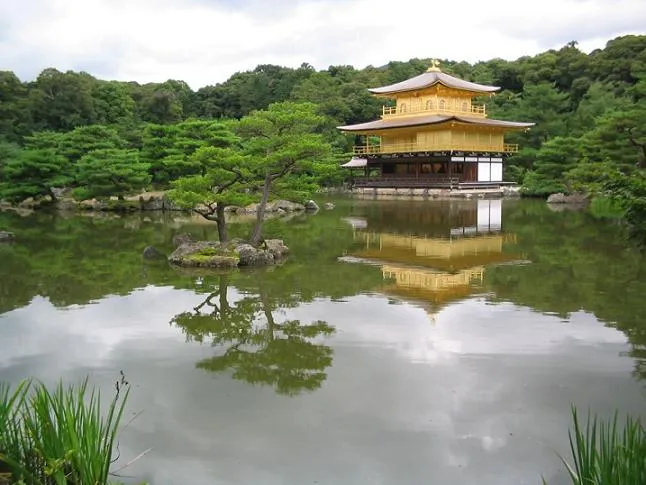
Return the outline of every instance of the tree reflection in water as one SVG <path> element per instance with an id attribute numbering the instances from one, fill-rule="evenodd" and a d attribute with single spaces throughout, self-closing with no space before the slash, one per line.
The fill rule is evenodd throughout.
<path id="1" fill-rule="evenodd" d="M 224 353 L 199 361 L 196 367 L 212 372 L 232 371 L 232 377 L 256 385 L 271 385 L 278 394 L 294 396 L 304 391 L 313 391 L 319 388 L 327 377 L 326 370 L 332 363 L 333 351 L 331 347 L 311 341 L 317 337 L 332 335 L 335 329 L 324 321 L 317 321 L 304 325 L 298 320 L 275 321 L 274 313 L 283 308 L 294 306 L 294 298 L 272 298 L 262 281 L 257 285 L 258 294 L 246 294 L 232 304 L 229 300 L 230 275 L 220 275 L 217 290 L 207 296 L 202 303 L 189 312 L 178 314 L 170 322 L 181 328 L 189 340 L 200 342 L 210 341 L 212 345 L 226 348 Z"/>

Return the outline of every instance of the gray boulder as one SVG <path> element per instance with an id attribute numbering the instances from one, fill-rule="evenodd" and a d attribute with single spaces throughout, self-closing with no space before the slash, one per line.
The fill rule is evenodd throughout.
<path id="1" fill-rule="evenodd" d="M 190 234 L 186 233 L 176 234 L 172 239 L 172 243 L 174 248 L 177 248 L 183 244 L 191 242 L 193 242 L 193 238 Z"/>
<path id="2" fill-rule="evenodd" d="M 77 202 L 72 199 L 59 199 L 56 205 L 56 208 L 61 211 L 65 211 L 69 212 L 77 210 L 79 206 Z"/>
<path id="3" fill-rule="evenodd" d="M 152 246 L 147 246 L 144 250 L 142 254 L 143 258 L 149 260 L 155 260 L 164 259 L 165 257 L 166 256 L 154 247 Z"/>
<path id="4" fill-rule="evenodd" d="M 18 204 L 18 207 L 22 208 L 31 209 L 35 208 L 39 205 L 37 201 L 32 197 L 28 197 L 30 198 L 25 199 Z"/>
<path id="5" fill-rule="evenodd" d="M 98 210 L 99 208 L 99 203 L 100 202 L 95 199 L 86 199 L 88 200 L 83 200 L 78 203 L 78 207 L 84 210 Z"/>
<path id="6" fill-rule="evenodd" d="M 238 214 L 256 214 L 257 212 L 258 204 L 254 203 L 249 205 L 245 207 L 241 207 L 235 212 Z"/>
<path id="7" fill-rule="evenodd" d="M 280 259 L 286 256 L 289 252 L 289 248 L 285 245 L 283 241 L 278 239 L 271 239 L 265 241 L 265 246 L 267 250 L 274 256 L 274 259 Z"/>
<path id="8" fill-rule="evenodd" d="M 301 211 L 305 210 L 305 206 L 301 204 L 285 200 L 279 200 L 274 202 L 267 205 L 267 210 L 271 212 L 281 210 L 288 212 L 294 212 Z"/>
<path id="9" fill-rule="evenodd" d="M 165 195 L 159 196 L 150 196 L 147 198 L 143 196 L 139 196 L 139 206 L 140 210 L 145 211 L 180 211 L 185 210 L 176 204 L 172 201 Z"/>
<path id="10" fill-rule="evenodd" d="M 268 202 L 265 208 L 265 214 L 271 214 L 275 213 L 282 214 L 294 212 L 300 212 L 305 210 L 305 205 L 285 200 L 276 200 L 278 201 Z M 254 203 L 244 207 L 230 206 L 225 209 L 226 212 L 230 212 L 247 215 L 249 214 L 256 215 L 259 203 Z"/>
<path id="11" fill-rule="evenodd" d="M 504 197 L 513 198 L 519 198 L 521 195 L 521 190 L 519 186 L 514 185 L 512 186 L 503 186 L 502 191 L 502 193 Z"/>
<path id="12" fill-rule="evenodd" d="M 547 203 L 552 204 L 557 204 L 566 203 L 566 195 L 563 193 L 556 193 L 550 195 L 547 200 Z"/>
<path id="13" fill-rule="evenodd" d="M 140 210 L 145 211 L 160 211 L 164 210 L 164 199 L 161 197 L 156 197 L 152 196 L 146 199 L 142 196 L 139 197 Z"/>
<path id="14" fill-rule="evenodd" d="M 590 202 L 587 196 L 583 194 L 574 194 L 568 195 L 561 193 L 555 193 L 557 194 L 552 194 L 548 197 L 547 202 L 549 204 L 576 204 L 581 205 Z"/>
<path id="15" fill-rule="evenodd" d="M 335 207 L 334 203 L 328 202 L 324 204 L 325 209 L 328 210 L 333 210 Z"/>
<path id="16" fill-rule="evenodd" d="M 66 188 L 62 188 L 52 187 L 50 190 L 56 199 L 60 199 L 64 197 L 71 192 L 70 190 Z"/>
<path id="17" fill-rule="evenodd" d="M 272 253 L 267 250 L 257 248 L 249 244 L 242 244 L 236 247 L 240 259 L 238 264 L 241 266 L 262 266 L 272 264 L 274 263 L 275 259 Z"/>
<path id="18" fill-rule="evenodd" d="M 305 205 L 305 209 L 309 211 L 318 211 L 319 209 L 319 207 L 317 203 L 313 200 L 309 200 Z"/>
<path id="19" fill-rule="evenodd" d="M 5 242 L 12 242 L 16 239 L 14 233 L 6 231 L 0 231 L 0 243 Z"/>

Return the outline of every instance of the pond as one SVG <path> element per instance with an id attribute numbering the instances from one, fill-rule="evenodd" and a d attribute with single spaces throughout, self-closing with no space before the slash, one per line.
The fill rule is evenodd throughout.
<path id="1" fill-rule="evenodd" d="M 620 228 L 587 212 L 553 211 L 539 201 L 391 201 L 335 200 L 335 209 L 266 223 L 266 236 L 281 236 L 293 251 L 287 262 L 275 268 L 222 274 L 180 270 L 142 259 L 141 252 L 148 244 L 170 253 L 172 236 L 187 231 L 200 238 L 216 237 L 213 225 L 182 215 L 74 216 L 0 214 L 0 228 L 15 232 L 18 242 L 0 246 L 0 379 L 14 383 L 31 376 L 48 383 L 80 381 L 86 376 L 108 396 L 122 370 L 132 386 L 127 419 L 135 418 L 120 434 L 119 463 L 125 463 L 152 447 L 151 451 L 121 472 L 128 483 L 173 484 L 397 484 L 539 484 L 543 475 L 550 484 L 567 483 L 557 453 L 567 454 L 571 404 L 603 414 L 644 412 L 646 365 L 646 258 L 625 243 Z M 249 225 L 243 219 L 232 223 L 231 233 L 245 235 Z"/>

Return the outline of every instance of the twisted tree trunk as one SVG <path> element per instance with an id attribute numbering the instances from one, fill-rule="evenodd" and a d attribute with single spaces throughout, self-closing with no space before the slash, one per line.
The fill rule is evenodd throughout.
<path id="1" fill-rule="evenodd" d="M 225 205 L 221 203 L 217 203 L 216 208 L 216 221 L 218 230 L 219 242 L 224 243 L 228 241 L 228 234 L 225 217 Z"/>
<path id="2" fill-rule="evenodd" d="M 269 194 L 272 181 L 272 177 L 268 174 L 265 178 L 263 186 L 263 192 L 261 200 L 257 208 L 256 215 L 256 220 L 250 239 L 250 245 L 256 246 L 259 244 L 262 238 L 262 229 L 267 203 L 269 198 Z"/>

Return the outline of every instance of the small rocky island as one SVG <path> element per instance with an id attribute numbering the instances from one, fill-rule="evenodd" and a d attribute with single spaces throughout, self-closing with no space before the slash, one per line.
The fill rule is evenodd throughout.
<path id="1" fill-rule="evenodd" d="M 177 248 L 168 257 L 168 261 L 172 264 L 184 267 L 213 268 L 234 268 L 240 266 L 260 266 L 276 264 L 284 259 L 290 250 L 284 245 L 283 241 L 278 239 L 265 240 L 259 247 L 255 247 L 246 241 L 239 239 L 233 239 L 225 243 L 221 243 L 217 241 L 193 241 L 188 234 L 175 237 L 173 241 Z"/>

